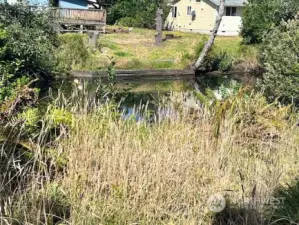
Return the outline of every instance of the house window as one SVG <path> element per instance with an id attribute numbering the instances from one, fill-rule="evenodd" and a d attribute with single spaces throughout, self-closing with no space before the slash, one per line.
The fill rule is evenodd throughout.
<path id="1" fill-rule="evenodd" d="M 236 14 L 237 8 L 235 7 L 226 7 L 226 16 L 236 16 Z"/>
<path id="2" fill-rule="evenodd" d="M 172 9 L 172 17 L 176 18 L 177 16 L 177 6 L 173 6 Z"/>
<path id="3" fill-rule="evenodd" d="M 192 15 L 192 7 L 191 6 L 187 6 L 187 15 Z"/>

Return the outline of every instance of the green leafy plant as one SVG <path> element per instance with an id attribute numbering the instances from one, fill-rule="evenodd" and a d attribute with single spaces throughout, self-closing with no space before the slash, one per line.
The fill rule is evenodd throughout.
<path id="1" fill-rule="evenodd" d="M 28 105 L 33 105 L 37 100 L 40 89 L 49 84 L 55 74 L 59 73 L 57 66 L 57 59 L 55 55 L 55 51 L 59 44 L 57 38 L 56 25 L 50 14 L 46 11 L 42 11 L 32 7 L 28 7 L 23 4 L 18 4 L 10 5 L 6 3 L 0 3 L 0 72 L 1 76 L 0 81 L 0 120 L 5 120 L 10 116 L 15 116 L 15 114 L 22 111 Z"/>
<path id="2" fill-rule="evenodd" d="M 232 68 L 233 62 L 233 58 L 230 54 L 225 51 L 219 50 L 216 49 L 218 48 L 213 48 L 211 52 L 208 55 L 204 62 L 204 66 L 205 70 L 210 71 L 220 71 L 224 72 L 228 71 Z"/>
<path id="3" fill-rule="evenodd" d="M 58 56 L 59 61 L 59 65 L 63 68 L 72 69 L 80 67 L 84 67 L 88 60 L 90 60 L 92 54 L 90 49 L 88 45 L 88 36 L 84 34 L 76 34 L 68 33 L 59 36 L 60 46 L 56 51 Z"/>
<path id="4" fill-rule="evenodd" d="M 299 74 L 298 68 L 299 60 L 298 56 L 299 52 L 299 21 L 296 19 L 287 22 L 283 22 L 280 26 L 277 27 L 265 37 L 262 48 L 261 60 L 266 70 L 260 83 L 260 87 L 264 89 L 269 98 L 272 99 L 279 97 L 280 100 L 284 102 L 299 102 L 299 88 L 298 90 Z"/>
<path id="5" fill-rule="evenodd" d="M 153 28 L 155 25 L 155 21 L 156 11 L 160 6 L 164 11 L 164 19 L 166 18 L 170 10 L 170 8 L 167 1 L 161 1 L 153 0 L 155 1 L 129 0 L 119 0 L 114 4 L 113 4 L 108 15 L 108 23 L 113 24 L 117 22 L 121 25 L 124 26 L 149 28 Z"/>
<path id="6" fill-rule="evenodd" d="M 287 21 L 290 19 L 294 19 L 297 14 L 297 10 L 299 6 L 299 1 L 289 0 L 280 1 L 278 0 L 249 0 L 245 7 L 244 13 L 242 19 L 243 23 L 241 33 L 244 39 L 244 43 L 248 44 L 261 43 L 263 39 L 264 35 L 265 35 L 274 28 L 279 25 L 282 20 Z"/>

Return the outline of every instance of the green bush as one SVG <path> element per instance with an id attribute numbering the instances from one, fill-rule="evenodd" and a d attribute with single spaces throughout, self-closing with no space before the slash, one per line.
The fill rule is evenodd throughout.
<path id="1" fill-rule="evenodd" d="M 56 25 L 52 22 L 53 18 L 46 12 L 42 11 L 19 4 L 9 5 L 6 3 L 0 3 L 0 91 L 0 120 L 18 112 L 27 105 L 31 105 L 37 100 L 38 90 L 49 84 L 49 82 L 56 73 L 58 73 L 57 66 L 57 59 L 55 55 L 55 51 L 59 44 L 56 33 Z"/>
<path id="2" fill-rule="evenodd" d="M 119 25 L 129 27 L 143 27 L 144 25 L 142 19 L 138 18 L 126 17 L 122 18 L 118 21 L 118 23 Z"/>
<path id="3" fill-rule="evenodd" d="M 205 70 L 210 71 L 220 71 L 225 72 L 230 70 L 233 64 L 233 58 L 230 54 L 225 51 L 219 50 L 216 49 L 218 48 L 213 48 L 211 52 L 209 53 L 204 62 L 204 64 Z"/>
<path id="4" fill-rule="evenodd" d="M 108 24 L 115 24 L 117 21 L 120 25 L 125 26 L 134 27 L 153 28 L 155 25 L 156 10 L 160 7 L 164 10 L 164 20 L 168 14 L 170 9 L 166 1 L 161 1 L 155 0 L 149 1 L 137 0 L 119 0 L 110 8 L 108 16 Z"/>
<path id="5" fill-rule="evenodd" d="M 39 75 L 42 77 L 50 75 L 55 69 L 57 61 L 54 52 L 59 43 L 57 38 L 56 27 L 51 16 L 44 12 L 32 9 L 23 5 L 14 5 L 0 4 L 0 12 L 2 12 L 0 18 L 0 29 L 4 30 L 0 34 L 1 42 L 0 40 L 1 57 L 0 62 L 7 64 L 18 62 L 20 63 L 18 73 Z M 13 73 L 17 71 L 9 71 Z"/>
<path id="6" fill-rule="evenodd" d="M 249 0 L 245 8 L 242 19 L 243 23 L 241 34 L 244 39 L 244 43 L 249 44 L 257 43 L 261 43 L 264 35 L 268 33 L 272 29 L 279 25 L 282 20 L 286 21 L 295 17 L 297 13 L 299 6 L 299 1 L 289 0 L 280 1 L 276 0 Z"/>
<path id="7" fill-rule="evenodd" d="M 91 56 L 91 52 L 88 46 L 88 36 L 84 34 L 76 34 L 68 33 L 59 36 L 60 43 L 60 47 L 57 49 L 57 53 L 59 60 L 60 66 L 63 68 L 74 69 L 72 68 L 81 67 L 85 65 L 90 58 Z"/>
<path id="8" fill-rule="evenodd" d="M 262 53 L 261 60 L 266 70 L 262 80 L 260 83 L 261 87 L 265 89 L 266 92 L 270 98 L 275 98 L 279 97 L 282 101 L 289 102 L 293 100 L 298 102 L 299 98 L 299 88 L 298 90 L 299 77 L 299 20 L 292 20 L 288 22 L 284 22 L 265 37 L 262 47 Z"/>

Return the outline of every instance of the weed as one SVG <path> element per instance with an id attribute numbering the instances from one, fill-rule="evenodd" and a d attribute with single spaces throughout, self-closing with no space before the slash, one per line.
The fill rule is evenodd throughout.
<path id="1" fill-rule="evenodd" d="M 127 57 L 131 55 L 130 53 L 121 51 L 120 51 L 113 53 L 117 56 L 122 57 Z"/>
<path id="2" fill-rule="evenodd" d="M 283 182 L 287 183 L 299 174 L 298 156 L 298 129 L 296 125 L 296 113 L 290 116 L 288 107 L 282 107 L 275 103 L 270 104 L 259 94 L 249 94 L 245 97 L 241 92 L 233 95 L 218 103 L 204 105 L 198 102 L 190 108 L 189 102 L 195 97 L 190 93 L 174 93 L 167 97 L 168 103 L 162 100 L 153 123 L 142 120 L 136 122 L 137 114 L 126 120 L 115 105 L 83 99 L 86 91 L 82 90 L 69 102 L 60 96 L 60 107 L 73 113 L 72 124 L 67 135 L 57 141 L 51 140 L 51 150 L 46 151 L 50 158 L 44 157 L 44 151 L 50 145 L 34 145 L 29 163 L 9 156 L 1 168 L 1 178 L 18 173 L 17 179 L 9 179 L 0 195 L 0 218 L 1 222 L 10 224 L 14 221 L 35 224 L 54 224 L 58 222 L 69 224 L 214 224 L 219 221 L 224 223 L 254 225 L 260 224 L 263 204 L 274 192 L 279 183 Z M 219 192 L 229 192 L 231 201 L 238 201 L 239 196 L 261 199 L 258 205 L 247 206 L 230 205 L 220 216 L 209 212 L 206 205 L 208 197 Z M 215 116 L 222 119 L 218 127 L 218 136 L 214 139 Z M 44 140 L 44 129 L 38 136 L 37 140 Z M 2 143 L 2 151 L 8 149 L 7 143 Z"/>

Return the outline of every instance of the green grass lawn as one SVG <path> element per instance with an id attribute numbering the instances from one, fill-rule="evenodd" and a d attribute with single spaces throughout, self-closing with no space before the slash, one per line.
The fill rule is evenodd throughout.
<path id="1" fill-rule="evenodd" d="M 131 33 L 116 33 L 101 35 L 97 43 L 97 47 L 90 51 L 90 56 L 83 63 L 74 63 L 73 62 L 72 69 L 93 69 L 106 68 L 113 59 L 115 61 L 117 69 L 181 69 L 188 68 L 196 59 L 201 50 L 202 43 L 208 39 L 209 36 L 195 33 L 174 32 L 168 31 L 163 33 L 164 37 L 167 34 L 174 34 L 177 38 L 168 40 L 163 43 L 162 46 L 155 46 L 155 30 L 143 29 L 139 29 L 135 28 Z M 255 62 L 257 57 L 257 52 L 255 47 L 244 46 L 241 44 L 242 40 L 240 37 L 217 37 L 215 43 L 213 51 L 214 53 L 225 52 L 233 62 Z M 74 47 L 70 47 L 69 51 L 73 52 L 77 45 L 76 43 Z M 69 57 L 70 53 L 65 54 Z M 77 59 L 78 62 L 83 60 Z M 74 55 L 80 55 L 79 53 Z"/>
<path id="2" fill-rule="evenodd" d="M 107 64 L 112 56 L 116 63 L 116 68 L 123 69 L 158 69 L 163 68 L 180 69 L 187 68 L 195 60 L 195 51 L 197 44 L 204 38 L 208 38 L 204 35 L 195 33 L 171 32 L 165 32 L 162 34 L 173 34 L 179 38 L 177 38 L 165 41 L 161 46 L 156 46 L 154 41 L 155 31 L 146 29 L 135 29 L 130 33 L 116 33 L 103 35 L 99 38 L 98 43 L 100 47 L 100 51 L 94 54 L 94 58 L 96 62 Z M 236 58 L 242 56 L 241 37 L 217 37 L 215 44 L 215 48 L 226 52 Z M 187 59 L 183 55 L 191 55 Z M 256 54 L 252 54 L 254 58 Z"/>

